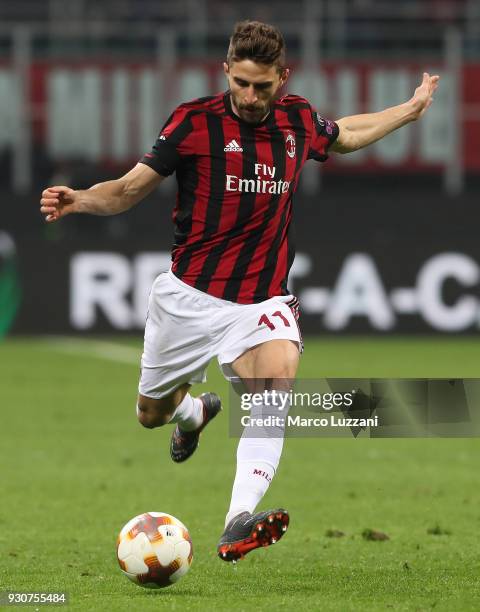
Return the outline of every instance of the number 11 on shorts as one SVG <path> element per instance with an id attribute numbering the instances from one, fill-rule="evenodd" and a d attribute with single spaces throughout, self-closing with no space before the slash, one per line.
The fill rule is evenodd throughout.
<path id="1" fill-rule="evenodd" d="M 275 329 L 275 325 L 264 312 L 261 316 L 258 322 L 258 326 L 261 326 L 263 324 L 267 325 L 272 332 Z M 283 323 L 285 327 L 290 327 L 290 323 L 286 317 L 279 311 L 275 311 L 270 317 L 278 317 Z"/>

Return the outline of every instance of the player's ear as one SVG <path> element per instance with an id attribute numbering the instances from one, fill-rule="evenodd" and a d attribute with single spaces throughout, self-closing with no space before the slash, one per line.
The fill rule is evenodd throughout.
<path id="1" fill-rule="evenodd" d="M 224 74 L 228 76 L 229 72 L 229 66 L 227 62 L 223 62 L 223 66 Z"/>
<path id="2" fill-rule="evenodd" d="M 281 73 L 280 80 L 280 86 L 282 86 L 285 84 L 289 77 L 290 71 L 288 68 L 284 68 Z"/>

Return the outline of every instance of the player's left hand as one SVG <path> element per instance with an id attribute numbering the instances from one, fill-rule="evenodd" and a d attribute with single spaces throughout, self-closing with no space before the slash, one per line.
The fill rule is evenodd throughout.
<path id="1" fill-rule="evenodd" d="M 433 101 L 433 94 L 437 88 L 440 77 L 439 75 L 430 76 L 426 71 L 423 75 L 423 79 L 420 85 L 416 89 L 414 95 L 410 101 L 414 109 L 414 119 L 418 119 L 422 117 Z"/>

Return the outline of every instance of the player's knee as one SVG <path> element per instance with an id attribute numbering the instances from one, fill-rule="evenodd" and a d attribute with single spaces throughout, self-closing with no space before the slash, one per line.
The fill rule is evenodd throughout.
<path id="1" fill-rule="evenodd" d="M 151 404 L 153 403 L 139 400 L 137 404 L 137 418 L 141 425 L 150 429 L 162 426 L 168 423 L 171 418 L 171 414 L 164 410 L 163 411 L 161 405 L 156 406 Z"/>

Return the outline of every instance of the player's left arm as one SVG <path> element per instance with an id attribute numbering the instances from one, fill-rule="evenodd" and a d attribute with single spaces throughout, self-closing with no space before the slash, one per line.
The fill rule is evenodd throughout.
<path id="1" fill-rule="evenodd" d="M 424 72 L 422 82 L 416 89 L 412 98 L 403 104 L 385 109 L 381 112 L 349 116 L 336 121 L 339 127 L 339 135 L 329 150 L 340 153 L 349 153 L 370 145 L 397 129 L 422 117 L 433 101 L 433 94 L 437 88 L 439 79 L 438 75 L 431 76 Z"/>

